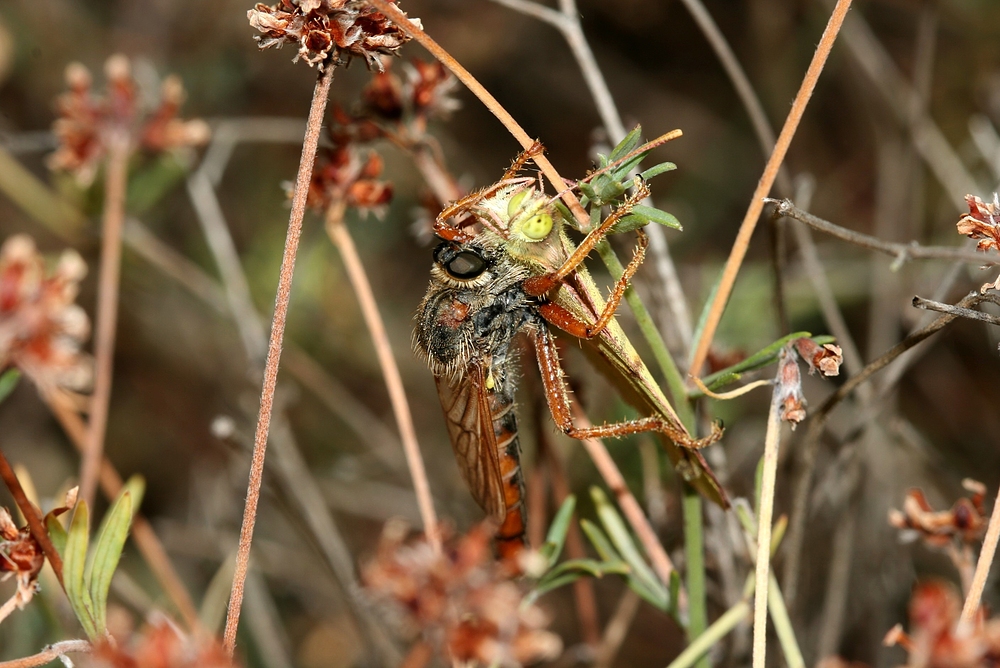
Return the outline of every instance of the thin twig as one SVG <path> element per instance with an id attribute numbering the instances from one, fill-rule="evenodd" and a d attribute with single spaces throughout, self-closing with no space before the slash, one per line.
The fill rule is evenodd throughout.
<path id="1" fill-rule="evenodd" d="M 374 346 L 388 391 L 411 475 L 426 536 L 433 549 L 438 552 L 441 548 L 441 538 L 431 492 L 403 384 L 374 295 L 356 248 L 343 220 L 344 205 L 342 200 L 328 207 L 325 229 L 339 252 L 359 303 Z"/>
<path id="2" fill-rule="evenodd" d="M 260 411 L 254 441 L 254 447 L 232 591 L 228 609 L 224 637 L 224 648 L 230 657 L 235 651 L 236 635 L 249 559 L 260 489 L 277 377 L 295 262 L 310 181 L 329 92 L 335 67 L 328 66 L 317 82 L 312 99 L 297 177 L 280 273 L 261 395 Z"/>
<path id="3" fill-rule="evenodd" d="M 60 585 L 64 587 L 62 573 L 62 560 L 51 541 L 42 519 L 39 515 L 37 510 L 27 497 L 21 484 L 1 448 L 0 450 L 0 476 L 9 490 L 22 514 L 27 520 L 31 535 L 41 548 L 49 562 L 59 581 Z"/>
<path id="4" fill-rule="evenodd" d="M 581 439 L 582 443 L 608 487 L 618 502 L 623 514 L 635 532 L 659 578 L 665 586 L 670 587 L 670 577 L 675 568 L 634 496 L 629 489 L 617 465 L 611 457 L 602 441 L 597 439 Z M 579 427 L 587 429 L 592 425 L 577 402 L 573 402 L 574 418 Z"/>
<path id="5" fill-rule="evenodd" d="M 987 531 L 976 567 L 974 577 L 964 604 L 961 619 L 962 623 L 971 623 L 979 609 L 981 599 L 995 554 L 1000 535 L 1000 490 L 993 509 Z"/>
<path id="6" fill-rule="evenodd" d="M 40 653 L 24 658 L 0 662 L 0 668 L 33 668 L 47 664 L 69 653 L 90 653 L 93 648 L 89 641 L 81 639 L 77 640 L 68 640 L 55 643 L 47 647 Z"/>
<path id="7" fill-rule="evenodd" d="M 959 247 L 922 246 L 914 242 L 908 244 L 886 241 L 866 234 L 855 232 L 819 218 L 798 208 L 789 200 L 781 200 L 767 199 L 766 202 L 776 204 L 778 215 L 789 217 L 806 224 L 815 229 L 858 246 L 889 255 L 900 261 L 915 259 L 932 259 L 961 261 L 983 265 L 1000 264 L 1000 260 L 987 255 Z"/>
<path id="8" fill-rule="evenodd" d="M 738 272 L 749 246 L 750 239 L 761 213 L 765 198 L 771 190 L 779 169 L 814 89 L 852 0 L 838 0 L 786 120 L 749 205 L 730 255 L 724 268 L 722 277 L 709 311 L 700 339 L 696 343 L 689 371 L 691 375 L 699 375 L 731 292 Z"/>
<path id="9" fill-rule="evenodd" d="M 617 606 L 606 626 L 600 645 L 597 650 L 594 664 L 596 668 L 610 668 L 614 661 L 626 637 L 641 604 L 641 598 L 631 589 L 625 589 L 620 598 Z"/>
<path id="10" fill-rule="evenodd" d="M 964 308 L 938 302 L 915 296 L 912 301 L 912 305 L 917 308 L 954 315 L 958 317 L 965 318 L 996 325 L 1000 325 L 1000 318 L 984 312 L 972 309 Z"/>
<path id="11" fill-rule="evenodd" d="M 131 529 L 131 534 L 154 576 L 167 596 L 171 600 L 190 631 L 199 628 L 200 624 L 197 611 L 191 598 L 165 550 L 148 521 L 138 512 L 134 517 Z M 64 402 L 55 397 L 43 395 L 44 400 L 76 449 L 82 453 L 85 447 L 87 427 L 78 414 Z M 123 480 L 109 460 L 104 456 L 100 471 L 99 482 L 105 498 L 111 501 L 117 498 L 123 487 Z"/>
<path id="12" fill-rule="evenodd" d="M 904 353 L 927 339 L 959 317 L 952 314 L 944 314 L 926 326 L 914 332 L 870 363 L 859 373 L 851 376 L 840 388 L 829 396 L 824 401 L 810 417 L 808 429 L 802 443 L 801 474 L 796 483 L 791 506 L 792 511 L 785 543 L 785 557 L 784 590 L 789 606 L 794 606 L 796 601 L 802 549 L 804 543 L 805 521 L 808 516 L 809 494 L 821 437 L 827 420 L 834 409 L 860 385 Z M 973 292 L 956 305 L 961 308 L 967 308 L 992 298 Z"/>
<path id="13" fill-rule="evenodd" d="M 769 411 L 764 445 L 763 470 L 757 524 L 757 549 L 756 554 L 753 641 L 752 668 L 764 668 L 766 655 L 768 589 L 770 582 L 770 556 L 773 507 L 781 429 L 781 376 L 783 372 L 783 366 L 780 362 Z"/>
<path id="14" fill-rule="evenodd" d="M 92 507 L 98 482 L 105 441 L 113 378 L 113 367 L 120 284 L 122 237 L 127 179 L 127 167 L 129 151 L 129 137 L 123 132 L 112 137 L 109 141 L 102 228 L 102 240 L 95 328 L 95 372 L 94 389 L 90 401 L 87 442 L 82 458 L 80 477 L 80 498 Z"/>

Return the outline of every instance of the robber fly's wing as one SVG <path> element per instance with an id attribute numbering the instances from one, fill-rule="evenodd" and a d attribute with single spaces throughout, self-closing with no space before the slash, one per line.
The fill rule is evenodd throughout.
<path id="1" fill-rule="evenodd" d="M 463 375 L 450 377 L 440 376 L 436 377 L 437 388 L 444 412 L 451 442 L 464 480 L 478 504 L 497 522 L 502 522 L 507 514 L 496 439 L 483 370 L 480 365 L 472 363 Z"/>

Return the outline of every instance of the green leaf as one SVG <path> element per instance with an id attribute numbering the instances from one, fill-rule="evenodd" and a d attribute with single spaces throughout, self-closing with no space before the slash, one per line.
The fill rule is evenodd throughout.
<path id="1" fill-rule="evenodd" d="M 121 556 L 135 510 L 138 506 L 138 501 L 134 502 L 134 497 L 141 497 L 144 487 L 144 481 L 140 476 L 133 476 L 129 481 L 106 515 L 99 531 L 91 559 L 84 576 L 89 588 L 93 605 L 94 617 L 98 630 L 103 633 L 106 627 L 107 599 L 113 575 Z"/>
<path id="2" fill-rule="evenodd" d="M 611 233 L 622 233 L 632 231 L 653 222 L 675 229 L 682 230 L 680 222 L 670 213 L 655 208 L 642 205 L 636 205 L 630 214 L 618 221 L 611 229 Z"/>
<path id="3" fill-rule="evenodd" d="M 641 587 L 655 594 L 658 599 L 666 601 L 668 594 L 666 588 L 658 579 L 651 569 L 646 563 L 634 541 L 627 527 L 617 511 L 607 498 L 603 491 L 596 487 L 591 487 L 591 495 L 597 508 L 597 512 L 603 526 L 615 547 L 632 569 L 633 578 L 641 582 Z M 642 593 L 636 588 L 636 593 Z"/>
<path id="4" fill-rule="evenodd" d="M 58 554 L 65 560 L 65 551 L 68 535 L 66 530 L 62 525 L 58 518 L 51 514 L 45 516 L 47 531 L 52 542 Z"/>
<path id="5" fill-rule="evenodd" d="M 669 602 L 667 612 L 676 620 L 680 620 L 680 611 L 678 606 L 681 583 L 680 573 L 675 569 L 670 573 L 669 594 Z"/>
<path id="6" fill-rule="evenodd" d="M 616 561 L 602 562 L 590 559 L 577 559 L 565 562 L 545 575 L 537 584 L 535 590 L 538 596 L 570 583 L 584 576 L 599 578 L 609 574 L 629 575 L 629 566 L 624 561 Z"/>
<path id="7" fill-rule="evenodd" d="M 608 158 L 608 162 L 613 162 L 623 157 L 632 151 L 640 145 L 641 137 L 641 125 L 636 125 L 634 129 L 627 134 L 612 151 Z"/>
<path id="8" fill-rule="evenodd" d="M 0 375 L 0 402 L 3 402 L 15 388 L 20 380 L 21 374 L 18 370 L 12 368 Z"/>
<path id="9" fill-rule="evenodd" d="M 540 549 L 541 554 L 546 560 L 550 569 L 556 562 L 562 551 L 571 523 L 576 503 L 575 495 L 569 495 L 563 503 L 556 515 L 549 529 L 545 542 Z"/>
<path id="10" fill-rule="evenodd" d="M 71 523 L 65 547 L 64 570 L 64 586 L 71 605 L 80 623 L 88 637 L 95 640 L 101 637 L 93 617 L 93 604 L 85 574 L 90 523 L 88 505 L 82 501 L 77 504 Z"/>
<path id="11" fill-rule="evenodd" d="M 640 176 L 645 182 L 665 172 L 676 170 L 676 164 L 669 162 L 662 162 L 642 172 Z"/>
<path id="12" fill-rule="evenodd" d="M 606 561 L 620 561 L 621 557 L 614 549 L 602 530 L 594 524 L 588 520 L 583 519 L 580 523 L 583 530 L 599 555 Z"/>

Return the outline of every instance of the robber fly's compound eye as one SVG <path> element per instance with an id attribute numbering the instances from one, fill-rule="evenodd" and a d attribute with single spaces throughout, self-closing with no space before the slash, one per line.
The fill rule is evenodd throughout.
<path id="1" fill-rule="evenodd" d="M 486 261 L 481 256 L 474 252 L 470 251 L 462 251 L 445 264 L 446 271 L 453 277 L 459 279 L 471 279 L 476 277 L 483 273 L 487 265 Z"/>

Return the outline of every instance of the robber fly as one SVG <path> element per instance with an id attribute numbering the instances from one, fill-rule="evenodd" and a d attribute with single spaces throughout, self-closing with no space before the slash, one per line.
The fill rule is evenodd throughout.
<path id="1" fill-rule="evenodd" d="M 430 285 L 416 316 L 414 347 L 433 372 L 461 473 L 478 504 L 498 523 L 498 549 L 502 556 L 515 553 L 523 545 L 525 529 L 524 488 L 514 401 L 517 362 L 511 345 L 518 334 L 528 335 L 538 359 L 545 396 L 555 423 L 565 433 L 577 439 L 611 437 L 651 431 L 666 435 L 672 460 L 693 479 L 710 482 L 706 488 L 725 498 L 696 449 L 718 439 L 720 432 L 700 441 L 689 436 L 613 318 L 630 280 L 642 262 L 647 239 L 640 229 L 635 253 L 605 304 L 581 262 L 600 240 L 649 193 L 644 184 L 637 181 L 634 193 L 574 247 L 564 229 L 569 224 L 563 211 L 534 178 L 517 176 L 526 163 L 542 149 L 539 144 L 519 157 L 499 182 L 450 205 L 437 218 L 434 229 L 441 241 L 434 251 Z M 654 415 L 612 424 L 582 428 L 575 426 L 551 325 L 579 339 L 594 340 L 599 354 L 615 375 L 628 378 L 629 398 Z M 475 228 L 450 221 L 465 214 Z"/>

